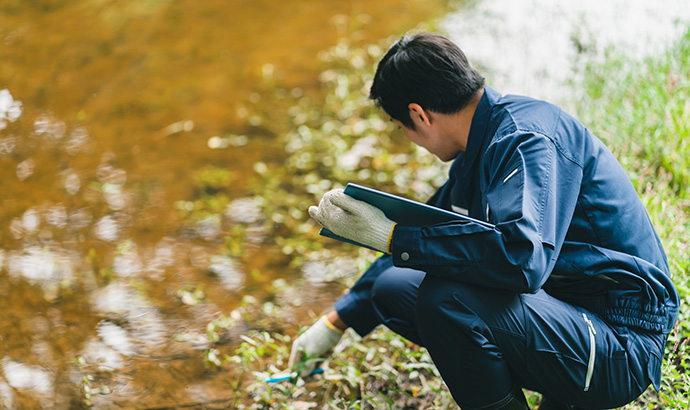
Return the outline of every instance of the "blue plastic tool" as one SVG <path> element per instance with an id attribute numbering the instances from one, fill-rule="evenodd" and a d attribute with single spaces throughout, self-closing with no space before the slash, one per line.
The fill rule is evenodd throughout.
<path id="1" fill-rule="evenodd" d="M 298 372 L 294 372 L 290 373 L 281 373 L 277 374 L 270 378 L 266 380 L 266 383 L 273 383 L 290 380 L 298 376 Z M 323 368 L 316 368 L 310 372 L 309 376 L 325 373 Z"/>

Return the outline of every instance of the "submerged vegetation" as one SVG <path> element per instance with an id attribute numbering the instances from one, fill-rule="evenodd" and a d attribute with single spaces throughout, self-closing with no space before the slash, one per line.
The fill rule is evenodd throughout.
<path id="1" fill-rule="evenodd" d="M 288 159 L 255 165 L 256 180 L 252 184 L 257 204 L 263 211 L 265 235 L 274 238 L 286 262 L 297 268 L 315 264 L 323 281 L 336 281 L 345 289 L 375 256 L 372 252 L 341 245 L 328 249 L 331 243 L 318 237 L 318 227 L 307 216 L 306 210 L 328 190 L 352 181 L 424 201 L 445 180 L 446 168 L 431 156 L 410 144 L 366 97 L 372 70 L 386 45 L 358 45 L 346 39 L 321 56 L 327 67 L 319 77 L 327 97 L 322 101 L 303 97 L 300 90 L 282 91 L 268 98 L 282 98 L 289 116 L 289 131 L 282 136 Z M 690 116 L 690 65 L 690 31 L 663 55 L 634 64 L 611 51 L 603 63 L 583 54 L 583 83 L 573 84 L 584 93 L 576 104 L 579 118 L 606 142 L 626 168 L 650 214 L 667 251 L 672 274 L 680 292 L 682 304 L 679 322 L 669 339 L 664 365 L 661 392 L 649 389 L 636 401 L 623 409 L 688 409 L 690 381 L 690 308 L 690 261 L 688 257 L 690 242 Z M 208 326 L 211 345 L 205 359 L 210 369 L 233 366 L 240 375 L 233 384 L 235 408 L 276 409 L 332 408 L 337 409 L 441 409 L 455 406 L 426 351 L 381 327 L 363 341 L 349 331 L 328 362 L 324 375 L 272 384 L 264 382 L 270 375 L 285 370 L 292 338 L 272 331 L 255 330 L 244 333 L 239 348 L 225 349 L 215 333 L 233 320 L 225 318 Z M 254 329 L 280 329 L 287 326 L 276 313 L 289 302 L 290 288 L 283 282 L 268 301 L 252 300 L 233 314 L 234 320 L 252 321 L 260 316 L 265 325 Z M 199 173 L 206 182 L 208 196 L 224 177 L 207 169 Z M 541 399 L 538 393 L 526 392 L 532 406 Z M 257 104 L 254 115 L 263 116 Z M 343 254 L 354 262 L 343 262 Z"/>

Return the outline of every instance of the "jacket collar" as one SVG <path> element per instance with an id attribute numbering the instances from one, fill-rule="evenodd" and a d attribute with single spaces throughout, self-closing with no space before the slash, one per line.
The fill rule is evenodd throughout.
<path id="1" fill-rule="evenodd" d="M 451 168 L 461 167 L 463 175 L 468 175 L 473 167 L 482 149 L 487 127 L 488 126 L 493 108 L 501 97 L 501 94 L 496 91 L 489 86 L 485 86 L 483 95 L 478 104 L 473 117 L 466 150 L 458 155 Z"/>

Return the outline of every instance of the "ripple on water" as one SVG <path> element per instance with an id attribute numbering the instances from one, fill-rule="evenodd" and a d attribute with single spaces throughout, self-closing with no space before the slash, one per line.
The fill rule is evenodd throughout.
<path id="1" fill-rule="evenodd" d="M 16 389 L 32 391 L 42 396 L 47 396 L 53 391 L 53 381 L 49 372 L 42 367 L 33 365 L 27 365 L 13 360 L 9 358 L 2 358 L 2 367 L 7 383 L 12 387 Z"/>
<path id="2" fill-rule="evenodd" d="M 8 123 L 16 121 L 21 115 L 23 110 L 21 102 L 14 99 L 8 89 L 2 89 L 0 92 L 0 130 L 6 128 Z"/>
<path id="3" fill-rule="evenodd" d="M 126 330 L 119 326 L 108 321 L 101 321 L 97 327 L 97 333 L 104 343 L 119 353 L 128 356 L 134 354 L 134 346 Z"/>
<path id="4" fill-rule="evenodd" d="M 54 251 L 46 247 L 34 246 L 30 246 L 21 250 L 8 252 L 8 268 L 10 276 L 15 278 L 22 277 L 26 279 L 33 284 L 40 284 L 47 285 L 72 280 L 75 274 L 74 270 L 78 262 L 78 255 L 74 252 L 70 252 L 63 250 Z"/>
<path id="5" fill-rule="evenodd" d="M 304 264 L 302 268 L 302 272 L 305 279 L 312 283 L 320 283 L 331 282 L 341 278 L 355 275 L 358 270 L 357 261 L 351 257 L 336 257 L 331 259 L 310 261 Z"/>
<path id="6" fill-rule="evenodd" d="M 260 222 L 263 218 L 263 214 L 262 210 L 263 200 L 260 198 L 254 197 L 252 198 L 239 198 L 232 201 L 227 207 L 225 211 L 225 216 L 231 220 L 238 223 L 254 224 Z"/>
<path id="7" fill-rule="evenodd" d="M 107 242 L 113 242 L 118 238 L 120 230 L 120 226 L 114 217 L 110 215 L 106 215 L 97 222 L 94 228 L 94 233 L 98 238 Z"/>
<path id="8" fill-rule="evenodd" d="M 245 279 L 244 273 L 238 269 L 235 262 L 229 257 L 222 255 L 215 255 L 210 258 L 210 263 L 208 270 L 212 273 L 218 276 L 223 287 L 231 291 L 239 289 L 244 283 Z"/>
<path id="9" fill-rule="evenodd" d="M 97 329 L 101 341 L 123 355 L 130 355 L 134 353 L 141 353 L 156 354 L 168 343 L 168 337 L 171 333 L 166 324 L 165 319 L 159 311 L 147 300 L 140 295 L 136 291 L 130 284 L 116 281 L 94 292 L 91 296 L 90 302 L 94 311 L 108 317 L 110 319 L 101 321 Z"/>
<path id="10" fill-rule="evenodd" d="M 79 354 L 84 357 L 87 363 L 96 363 L 98 371 L 110 371 L 123 368 L 125 364 L 123 356 L 112 347 L 98 338 L 92 337 L 84 344 L 83 348 Z"/>

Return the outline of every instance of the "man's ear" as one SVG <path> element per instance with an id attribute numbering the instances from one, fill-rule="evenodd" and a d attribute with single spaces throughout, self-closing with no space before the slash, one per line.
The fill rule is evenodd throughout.
<path id="1" fill-rule="evenodd" d="M 410 116 L 413 122 L 414 123 L 418 122 L 427 126 L 431 126 L 431 119 L 427 112 L 417 103 L 411 103 L 407 105 L 410 112 Z"/>

